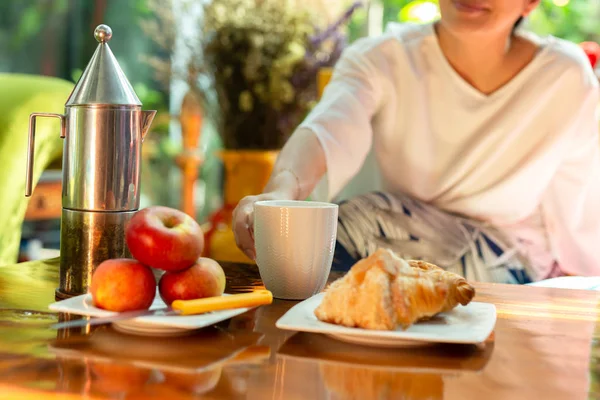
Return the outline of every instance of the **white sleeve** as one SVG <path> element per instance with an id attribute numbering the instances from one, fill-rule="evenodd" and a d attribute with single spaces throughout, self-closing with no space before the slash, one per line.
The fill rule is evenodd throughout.
<path id="1" fill-rule="evenodd" d="M 573 129 L 563 161 L 552 180 L 542 202 L 551 247 L 562 271 L 568 274 L 584 276 L 600 276 L 600 149 L 598 109 L 599 103 L 598 88 L 596 83 L 579 109 L 579 114 L 574 120 Z"/>
<path id="2" fill-rule="evenodd" d="M 376 113 L 381 103 L 383 94 L 381 69 L 375 66 L 380 63 L 377 57 L 382 58 L 365 38 L 346 49 L 336 65 L 331 79 L 326 88 L 320 101 L 299 127 L 310 129 L 317 137 L 326 155 L 327 170 L 328 198 L 332 199 L 359 170 L 371 147 L 372 141 L 372 132 L 371 119 Z"/>

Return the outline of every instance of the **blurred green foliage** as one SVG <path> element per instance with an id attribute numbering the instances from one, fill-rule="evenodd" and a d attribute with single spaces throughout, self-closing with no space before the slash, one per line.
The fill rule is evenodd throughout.
<path id="1" fill-rule="evenodd" d="M 569 0 L 566 5 L 561 7 L 554 3 L 564 3 L 566 0 L 543 0 L 538 8 L 530 17 L 528 22 L 530 29 L 537 33 L 544 35 L 549 34 L 578 43 L 584 41 L 593 41 L 600 42 L 600 1 L 596 0 Z"/>
<path id="2" fill-rule="evenodd" d="M 93 36 L 93 30 L 97 24 L 106 23 L 112 27 L 114 39 L 109 43 L 122 68 L 134 87 L 145 108 L 158 110 L 160 114 L 168 114 L 168 94 L 155 79 L 153 68 L 141 60 L 143 54 L 153 54 L 158 51 L 152 39 L 143 33 L 139 25 L 140 20 L 149 16 L 152 12 L 148 6 L 148 0 L 0 0 L 0 72 L 11 72 L 60 77 L 74 82 L 78 80 L 96 48 L 97 44 Z M 168 132 L 168 121 L 155 120 L 153 131 Z"/>
<path id="3" fill-rule="evenodd" d="M 551 35 L 578 43 L 585 41 L 600 41 L 600 1 L 596 0 L 542 0 L 539 6 L 530 16 L 526 22 L 528 29 L 540 35 Z M 388 22 L 428 22 L 426 17 L 436 15 L 430 11 L 434 8 L 438 9 L 437 0 L 370 0 L 370 4 L 377 4 L 383 8 L 382 22 L 384 29 Z M 350 27 L 351 37 L 355 39 L 366 34 L 364 27 L 369 16 L 366 9 L 354 16 Z"/>

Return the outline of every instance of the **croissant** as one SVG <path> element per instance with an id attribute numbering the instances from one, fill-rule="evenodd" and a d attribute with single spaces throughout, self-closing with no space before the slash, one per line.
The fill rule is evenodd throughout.
<path id="1" fill-rule="evenodd" d="M 345 276 L 332 283 L 326 292 L 322 302 L 315 311 L 317 318 L 322 321 L 352 327 L 359 327 L 367 329 L 378 329 L 393 330 L 399 325 L 405 328 L 420 319 L 427 318 L 439 313 L 446 305 L 449 290 L 447 282 L 439 281 L 428 273 L 412 267 L 405 261 L 389 250 L 379 249 L 370 256 L 357 262 Z"/>
<path id="2" fill-rule="evenodd" d="M 455 274 L 447 275 L 445 271 L 431 264 L 409 263 L 386 249 L 379 249 L 371 255 L 357 262 L 345 276 L 332 283 L 326 291 L 322 302 L 315 310 L 316 317 L 322 321 L 350 327 L 358 327 L 366 329 L 393 330 L 400 326 L 405 329 L 415 322 L 432 317 L 441 312 L 450 310 L 459 304 L 466 304 L 472 299 L 474 292 L 465 280 L 467 287 L 463 287 L 462 278 Z M 461 289 L 456 288 L 460 283 Z"/>
<path id="3" fill-rule="evenodd" d="M 472 300 L 475 294 L 475 289 L 464 278 L 457 274 L 445 270 L 435 265 L 423 261 L 413 260 L 409 260 L 408 264 L 412 267 L 421 271 L 425 271 L 438 282 L 447 282 L 450 292 L 442 312 L 450 311 L 459 304 L 466 305 Z"/>
<path id="4" fill-rule="evenodd" d="M 399 275 L 392 281 L 392 302 L 395 309 L 397 324 L 406 329 L 416 321 L 424 319 L 428 319 L 442 312 L 447 303 L 449 295 L 448 285 L 443 282 L 438 282 L 426 276 L 422 276 L 417 278 L 404 276 Z"/>

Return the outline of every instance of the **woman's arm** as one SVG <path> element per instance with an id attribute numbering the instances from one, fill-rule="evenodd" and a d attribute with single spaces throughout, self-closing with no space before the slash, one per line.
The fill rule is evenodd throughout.
<path id="1" fill-rule="evenodd" d="M 579 114 L 573 124 L 573 133 L 570 138 L 568 150 L 545 195 L 542 204 L 551 247 L 562 271 L 567 275 L 600 276 L 600 134 L 597 110 L 599 103 L 598 86 L 595 84 L 590 87 L 586 100 L 579 106 Z"/>
<path id="2" fill-rule="evenodd" d="M 280 154 L 265 192 L 278 192 L 295 199 L 303 199 L 310 195 L 322 177 L 327 173 L 330 199 L 350 179 L 358 172 L 370 149 L 372 140 L 372 130 L 371 121 L 385 98 L 385 73 L 388 62 L 387 55 L 379 48 L 381 41 L 367 38 L 359 40 L 346 50 L 336 65 L 332 78 L 325 90 L 322 98 L 285 145 Z M 297 189 L 292 189 L 294 182 Z"/>
<path id="3" fill-rule="evenodd" d="M 314 133 L 308 129 L 304 128 L 299 128 L 286 143 L 279 155 L 269 181 L 264 190 L 265 193 L 279 193 L 283 198 L 288 199 L 299 200 L 307 198 L 314 189 L 319 181 L 326 172 L 326 159 L 322 146 Z"/>

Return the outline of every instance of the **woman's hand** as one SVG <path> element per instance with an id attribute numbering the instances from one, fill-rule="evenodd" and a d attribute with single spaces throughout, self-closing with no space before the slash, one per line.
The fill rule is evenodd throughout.
<path id="1" fill-rule="evenodd" d="M 232 226 L 236 243 L 238 247 L 248 257 L 252 260 L 255 260 L 256 255 L 255 251 L 254 234 L 254 205 L 257 201 L 270 200 L 287 200 L 280 194 L 271 192 L 258 195 L 244 197 L 238 204 L 233 213 Z"/>

